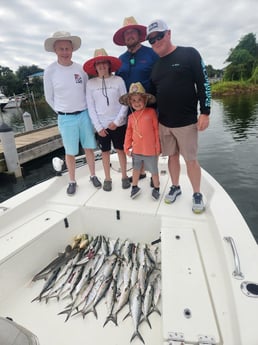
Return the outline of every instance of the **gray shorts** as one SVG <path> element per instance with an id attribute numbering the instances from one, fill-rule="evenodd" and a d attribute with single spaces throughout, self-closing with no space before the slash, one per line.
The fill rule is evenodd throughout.
<path id="1" fill-rule="evenodd" d="M 132 162 L 133 168 L 134 170 L 138 170 L 140 171 L 142 167 L 142 164 L 144 164 L 144 169 L 152 174 L 158 174 L 158 156 L 148 156 L 136 154 L 132 154 Z"/>

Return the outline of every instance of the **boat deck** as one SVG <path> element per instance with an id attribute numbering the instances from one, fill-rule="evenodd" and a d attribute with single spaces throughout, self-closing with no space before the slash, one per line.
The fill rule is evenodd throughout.
<path id="1" fill-rule="evenodd" d="M 78 191 L 73 197 L 66 196 L 67 176 L 53 178 L 1 204 L 8 211 L 2 211 L 0 237 L 0 281 L 5 283 L 0 286 L 0 315 L 12 317 L 16 321 L 29 329 L 39 337 L 40 345 L 82 345 L 88 343 L 112 345 L 129 344 L 133 331 L 131 317 L 123 321 L 123 317 L 128 311 L 128 305 L 119 317 L 118 326 L 110 323 L 103 327 L 106 314 L 105 302 L 97 306 L 98 316 L 97 321 L 92 314 L 83 318 L 79 315 L 71 318 L 65 323 L 65 317 L 57 314 L 64 309 L 68 301 L 31 302 L 39 293 L 43 286 L 41 281 L 35 283 L 31 282 L 32 277 L 70 243 L 73 236 L 81 233 L 100 234 L 114 239 L 121 238 L 142 243 L 150 243 L 161 238 L 162 267 L 162 296 L 161 303 L 162 317 L 155 313 L 150 316 L 151 330 L 147 324 L 140 325 L 140 330 L 146 345 L 164 344 L 174 339 L 175 334 L 183 337 L 190 344 L 199 344 L 204 339 L 212 339 L 214 344 L 227 345 L 243 344 L 254 345 L 253 336 L 256 332 L 256 324 L 250 322 L 250 315 L 255 319 L 258 303 L 258 299 L 249 299 L 240 290 L 241 281 L 232 278 L 234 266 L 232 252 L 224 239 L 225 235 L 234 237 L 240 254 L 242 267 L 246 280 L 258 281 L 257 270 L 249 265 L 250 261 L 258 257 L 251 234 L 246 236 L 244 243 L 241 232 L 246 226 L 243 219 L 238 217 L 238 211 L 233 203 L 229 206 L 230 217 L 227 217 L 218 200 L 228 203 L 227 196 L 221 187 L 209 182 L 212 178 L 204 173 L 202 183 L 207 212 L 198 216 L 191 212 L 192 190 L 183 165 L 181 180 L 182 194 L 173 205 L 164 204 L 164 197 L 170 186 L 170 180 L 165 159 L 160 158 L 160 200 L 154 201 L 151 197 L 150 176 L 138 182 L 142 192 L 134 201 L 130 197 L 130 190 L 121 189 L 121 177 L 116 155 L 112 159 L 112 172 L 113 188 L 111 192 L 95 189 L 89 181 L 88 168 L 83 166 L 77 170 Z M 96 162 L 98 176 L 103 181 L 101 161 Z M 132 342 L 140 344 L 140 340 L 136 339 Z M 251 250 L 246 254 L 246 246 Z"/>

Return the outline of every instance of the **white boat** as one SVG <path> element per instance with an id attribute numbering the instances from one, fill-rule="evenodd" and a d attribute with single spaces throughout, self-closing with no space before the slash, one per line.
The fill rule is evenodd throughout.
<path id="1" fill-rule="evenodd" d="M 0 109 L 3 110 L 3 109 L 9 101 L 9 98 L 7 97 L 2 93 L 0 93 Z"/>
<path id="2" fill-rule="evenodd" d="M 21 107 L 22 99 L 23 101 L 23 96 L 17 95 L 16 96 L 10 97 L 8 102 L 4 107 L 4 109 L 19 108 Z"/>
<path id="3" fill-rule="evenodd" d="M 165 157 L 159 159 L 161 194 L 160 200 L 152 201 L 149 177 L 139 182 L 142 192 L 135 200 L 130 199 L 130 190 L 122 190 L 117 154 L 111 154 L 113 190 L 109 192 L 95 189 L 89 181 L 88 168 L 84 166 L 78 167 L 76 171 L 78 190 L 74 196 L 66 196 L 66 190 L 68 179 L 67 173 L 52 178 L 31 188 L 0 204 L 0 317 L 9 317 L 36 335 L 40 345 L 66 345 L 101 344 L 110 345 L 133 344 L 160 345 L 207 344 L 230 345 L 257 345 L 258 341 L 257 312 L 258 308 L 258 250 L 257 245 L 243 217 L 227 193 L 206 171 L 202 170 L 202 188 L 206 203 L 206 211 L 200 215 L 193 214 L 191 210 L 191 200 L 192 190 L 186 174 L 186 168 L 182 161 L 181 182 L 182 194 L 173 205 L 164 204 L 164 195 L 169 191 L 170 181 Z M 41 280 L 33 281 L 35 275 L 61 253 L 65 253 L 66 245 L 74 243 L 75 236 L 86 233 L 95 239 L 98 235 L 108 239 L 114 244 L 118 239 L 122 242 L 127 240 L 142 247 L 154 248 L 160 250 L 161 276 L 161 296 L 158 306 L 162 315 L 153 312 L 149 317 L 151 329 L 145 321 L 139 325 L 138 330 L 142 337 L 131 338 L 135 330 L 134 317 L 128 317 L 123 321 L 124 316 L 129 312 L 129 302 L 118 316 L 118 326 L 109 321 L 103 328 L 107 315 L 107 305 L 104 298 L 96 307 L 98 319 L 91 312 L 83 317 L 79 314 L 72 316 L 65 322 L 67 315 L 59 315 L 71 301 L 66 299 L 54 299 L 30 302 L 41 294 L 45 282 Z M 104 179 L 104 175 L 101 161 L 96 161 L 97 176 Z"/>
<path id="4" fill-rule="evenodd" d="M 19 108 L 21 104 L 22 100 L 20 97 L 14 97 L 10 98 L 8 102 L 5 106 L 4 109 L 15 108 Z"/>

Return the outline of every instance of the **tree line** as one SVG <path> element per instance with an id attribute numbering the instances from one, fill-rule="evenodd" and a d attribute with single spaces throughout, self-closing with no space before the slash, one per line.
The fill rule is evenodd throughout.
<path id="1" fill-rule="evenodd" d="M 235 48 L 231 48 L 228 56 L 225 61 L 226 67 L 220 70 L 219 69 L 215 69 L 210 65 L 206 65 L 208 78 L 222 78 L 226 81 L 248 81 L 252 83 L 258 84 L 258 45 L 256 41 L 256 35 L 253 33 L 249 33 L 241 38 Z M 34 93 L 35 98 L 43 98 L 43 87 L 42 78 L 37 77 L 33 78 L 33 82 L 29 83 L 29 76 L 30 76 L 38 72 L 42 72 L 44 70 L 35 65 L 29 66 L 20 66 L 16 72 L 14 72 L 8 67 L 0 66 L 0 91 L 1 91 L 8 96 L 15 94 L 27 93 L 28 89 Z"/>

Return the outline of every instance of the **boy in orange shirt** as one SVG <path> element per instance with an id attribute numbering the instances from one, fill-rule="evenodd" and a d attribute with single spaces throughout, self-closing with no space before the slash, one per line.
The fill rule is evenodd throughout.
<path id="1" fill-rule="evenodd" d="M 160 153 L 160 146 L 157 114 L 154 108 L 147 107 L 148 104 L 152 104 L 156 101 L 153 95 L 146 93 L 141 83 L 132 83 L 128 93 L 120 97 L 119 102 L 130 107 L 132 111 L 128 118 L 128 122 L 124 144 L 124 150 L 127 155 L 132 157 L 133 163 L 133 176 L 131 194 L 131 198 L 133 199 L 140 194 L 141 190 L 138 186 L 141 168 L 143 163 L 146 170 L 150 171 L 154 187 L 152 191 L 152 197 L 154 200 L 158 200 L 160 195 L 159 190 L 159 186 L 158 157 Z"/>

